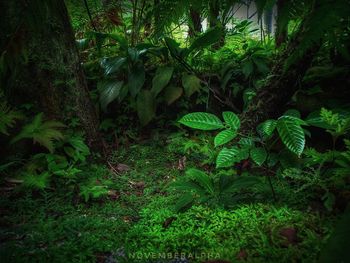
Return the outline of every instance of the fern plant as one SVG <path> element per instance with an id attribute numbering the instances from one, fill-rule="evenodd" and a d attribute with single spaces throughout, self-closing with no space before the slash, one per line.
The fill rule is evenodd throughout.
<path id="1" fill-rule="evenodd" d="M 15 125 L 16 121 L 22 119 L 23 115 L 18 111 L 14 110 L 9 107 L 5 101 L 2 101 L 2 97 L 0 93 L 0 133 L 5 135 L 9 135 L 8 130 L 8 128 L 12 128 Z"/>
<path id="2" fill-rule="evenodd" d="M 14 143 L 23 139 L 32 139 L 34 143 L 37 143 L 48 149 L 50 153 L 54 152 L 54 141 L 58 141 L 63 139 L 64 137 L 62 133 L 59 129 L 60 129 L 66 126 L 60 122 L 56 121 L 43 121 L 43 113 L 38 113 L 34 118 L 32 122 L 24 126 L 19 134 L 12 139 L 10 143 Z"/>
<path id="3" fill-rule="evenodd" d="M 350 171 L 350 144 L 348 140 L 345 140 L 346 150 L 342 151 L 329 150 L 325 152 L 320 152 L 313 148 L 307 149 L 304 153 L 303 166 L 298 168 L 296 167 L 291 167 L 283 170 L 282 177 L 293 180 L 296 188 L 295 192 L 304 192 L 307 194 L 312 194 L 318 191 L 322 191 L 323 193 L 322 199 L 327 210 L 331 211 L 333 208 L 335 200 L 334 189 L 340 190 L 348 188 L 346 181 L 349 177 Z"/>
<path id="4" fill-rule="evenodd" d="M 252 176 L 238 177 L 234 177 L 230 175 L 223 174 L 209 175 L 200 170 L 192 168 L 187 170 L 184 178 L 178 179 L 170 185 L 170 189 L 178 191 L 181 195 L 174 207 L 176 211 L 182 211 L 189 208 L 195 204 L 206 204 L 210 206 L 217 206 L 219 205 L 228 206 L 232 205 L 235 193 L 237 193 L 242 189 L 247 189 L 261 182 L 260 178 Z"/>

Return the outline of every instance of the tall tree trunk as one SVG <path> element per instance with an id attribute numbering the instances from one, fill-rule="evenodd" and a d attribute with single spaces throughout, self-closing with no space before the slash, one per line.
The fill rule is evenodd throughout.
<path id="1" fill-rule="evenodd" d="M 284 25 L 281 23 L 283 12 L 282 12 L 285 7 L 286 9 L 286 0 L 278 0 L 277 3 L 277 15 L 276 24 L 275 41 L 276 47 L 280 47 L 282 44 L 286 43 L 288 35 L 288 24 Z"/>
<path id="2" fill-rule="evenodd" d="M 189 15 L 190 20 L 188 34 L 191 37 L 193 37 L 201 33 L 202 29 L 200 13 L 192 8 L 190 8 Z"/>
<path id="3" fill-rule="evenodd" d="M 211 28 L 216 27 L 220 27 L 223 33 L 222 32 L 222 37 L 218 43 L 214 45 L 213 44 L 213 48 L 218 49 L 225 45 L 225 30 L 224 26 L 220 23 L 219 17 L 220 13 L 220 4 L 218 0 L 212 0 L 214 1 L 209 1 L 209 27 Z"/>
<path id="4" fill-rule="evenodd" d="M 97 114 L 89 96 L 89 92 L 83 70 L 80 62 L 78 50 L 75 43 L 74 35 L 66 7 L 63 0 L 51 0 L 46 2 L 36 1 L 8 1 L 6 9 L 1 11 L 5 13 L 5 17 L 21 16 L 24 19 L 18 19 L 16 25 L 10 24 L 10 19 L 4 19 L 3 23 L 13 29 L 18 28 L 25 32 L 24 40 L 25 52 L 28 57 L 28 63 L 23 63 L 18 66 L 16 77 L 17 80 L 13 88 L 15 92 L 16 102 L 28 102 L 34 104 L 35 110 L 39 111 L 43 111 L 48 118 L 52 118 L 59 119 L 63 121 L 68 117 L 77 117 L 84 132 L 88 143 L 93 149 L 97 149 L 102 145 L 98 130 L 99 123 Z M 34 23 L 30 26 L 30 21 L 37 19 L 37 15 L 42 19 L 41 23 Z M 32 11 L 34 10 L 40 10 L 41 14 Z M 33 6 L 38 4 L 43 6 Z"/>
<path id="5" fill-rule="evenodd" d="M 211 0 L 213 1 L 209 1 L 209 26 L 210 28 L 215 27 L 219 25 L 219 18 L 218 20 L 219 14 L 219 4 L 217 0 Z"/>

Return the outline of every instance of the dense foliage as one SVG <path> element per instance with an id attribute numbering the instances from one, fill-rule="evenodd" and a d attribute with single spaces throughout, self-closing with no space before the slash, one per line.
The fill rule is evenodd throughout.
<path id="1" fill-rule="evenodd" d="M 0 194 L 0 252 L 1 262 L 306 262 L 349 262 L 350 166 L 350 0 L 291 1 L 281 0 L 133 0 L 129 1 L 55 0 L 21 0 L 0 2 Z"/>

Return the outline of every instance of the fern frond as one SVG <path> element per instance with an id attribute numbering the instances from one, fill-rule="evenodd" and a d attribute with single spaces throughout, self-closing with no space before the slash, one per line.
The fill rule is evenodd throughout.
<path id="1" fill-rule="evenodd" d="M 20 133 L 12 139 L 11 143 L 14 143 L 20 140 L 25 139 L 32 139 L 34 143 L 38 143 L 48 149 L 52 153 L 54 150 L 54 141 L 58 141 L 63 139 L 64 137 L 62 133 L 59 129 L 60 129 L 66 126 L 60 122 L 56 121 L 49 121 L 43 122 L 43 113 L 39 113 L 33 119 L 32 123 L 25 125 Z"/>
<path id="2" fill-rule="evenodd" d="M 21 113 L 18 111 L 12 109 L 4 102 L 0 103 L 0 133 L 4 134 L 5 135 L 9 135 L 8 130 L 8 128 L 12 128 L 15 124 L 15 122 L 23 117 Z"/>

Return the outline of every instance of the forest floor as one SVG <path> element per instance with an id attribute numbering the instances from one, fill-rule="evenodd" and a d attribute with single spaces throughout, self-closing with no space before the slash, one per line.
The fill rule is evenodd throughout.
<path id="1" fill-rule="evenodd" d="M 1 193 L 0 207 L 1 219 L 0 223 L 1 229 L 0 254 L 4 262 L 174 262 L 171 258 L 179 257 L 183 254 L 193 262 L 202 262 L 207 258 L 220 258 L 232 261 L 241 260 L 251 262 L 313 262 L 331 231 L 334 221 L 334 217 L 316 209 L 297 195 L 293 195 L 293 189 L 289 189 L 275 181 L 276 189 L 279 199 L 276 203 L 270 198 L 238 202 L 233 209 L 212 208 L 196 205 L 184 213 L 176 214 L 171 208 L 178 195 L 167 191 L 168 184 L 184 174 L 184 168 L 198 166 L 203 157 L 199 156 L 185 160 L 179 145 L 164 137 L 146 141 L 119 149 L 109 168 L 103 165 L 90 165 L 85 169 L 108 179 L 111 191 L 108 197 L 90 200 L 86 202 L 73 191 L 61 189 L 32 194 L 15 191 Z M 119 169 L 119 173 L 114 173 L 117 163 L 124 164 Z M 165 260 L 162 253 L 168 253 Z M 262 188 L 260 195 L 266 193 Z"/>

